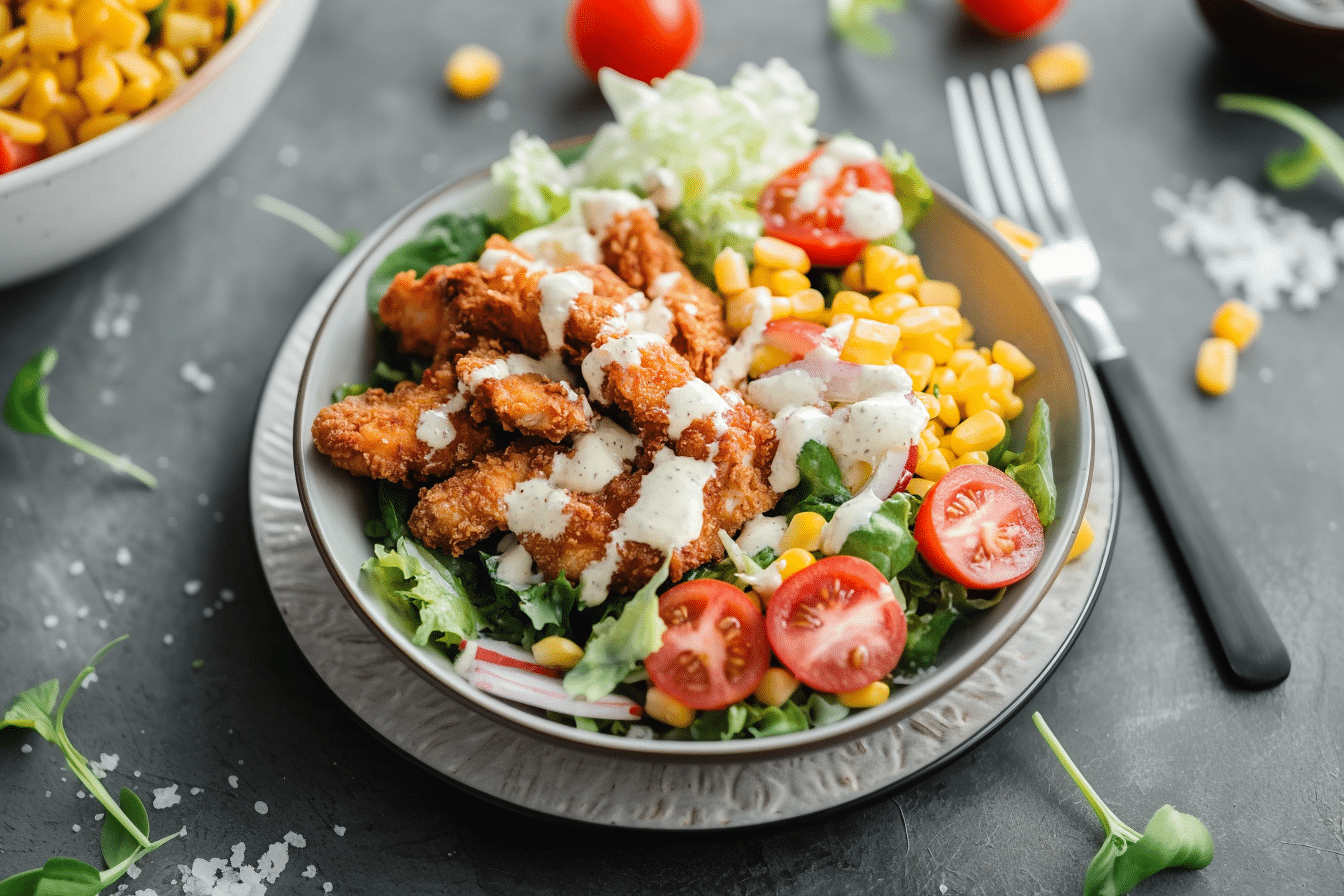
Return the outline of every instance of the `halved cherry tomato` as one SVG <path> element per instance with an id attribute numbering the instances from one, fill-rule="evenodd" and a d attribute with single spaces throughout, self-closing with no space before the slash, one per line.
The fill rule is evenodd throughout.
<path id="1" fill-rule="evenodd" d="M 741 700 L 753 692 L 769 666 L 770 650 L 762 614 L 742 591 L 720 580 L 700 579 L 680 583 L 659 596 L 659 613 L 667 627 L 660 650 L 645 659 L 646 670 L 655 686 L 693 709 L 721 709 Z"/>
<path id="2" fill-rule="evenodd" d="M 824 558 L 788 577 L 771 598 L 766 613 L 766 632 L 776 656 L 802 683 L 825 693 L 839 693 L 864 687 L 890 673 L 898 663 L 908 634 L 905 616 L 886 578 L 871 563 L 856 557 L 839 555 Z"/>
<path id="3" fill-rule="evenodd" d="M 40 160 L 45 157 L 45 153 L 41 145 L 27 144 L 16 141 L 7 134 L 0 132 L 0 174 L 7 173 L 16 169 Z"/>
<path id="4" fill-rule="evenodd" d="M 1038 33 L 1049 25 L 1065 4 L 1065 0 L 958 0 L 967 14 L 990 33 L 1007 38 L 1022 38 Z"/>
<path id="5" fill-rule="evenodd" d="M 925 496 L 912 530 L 920 553 L 932 569 L 971 589 L 996 589 L 1022 579 L 1034 569 L 1044 552 L 1043 531 L 1034 502 L 1014 480 L 993 466 L 968 464 L 955 467 L 938 480 Z"/>
<path id="6" fill-rule="evenodd" d="M 839 352 L 840 346 L 836 344 L 834 339 L 828 339 L 825 335 L 825 327 L 820 324 L 798 318 L 775 318 L 766 325 L 763 335 L 764 342 L 768 345 L 793 354 L 795 360 L 800 359 L 823 343 L 830 342 Z"/>
<path id="7" fill-rule="evenodd" d="M 757 209 L 763 220 L 764 232 L 805 249 L 814 267 L 842 267 L 856 260 L 868 241 L 843 229 L 843 200 L 861 188 L 891 193 L 894 188 L 890 175 L 879 160 L 843 165 L 837 178 L 823 189 L 817 207 L 807 211 L 793 209 L 799 187 L 807 180 L 811 163 L 823 150 L 819 148 L 802 160 L 784 171 L 766 186 L 758 200 Z"/>
<path id="8" fill-rule="evenodd" d="M 569 38 L 574 55 L 591 78 L 596 80 L 599 69 L 607 67 L 632 78 L 646 82 L 663 77 L 684 64 L 698 46 L 701 32 L 701 10 L 697 0 L 573 0 L 569 15 Z"/>

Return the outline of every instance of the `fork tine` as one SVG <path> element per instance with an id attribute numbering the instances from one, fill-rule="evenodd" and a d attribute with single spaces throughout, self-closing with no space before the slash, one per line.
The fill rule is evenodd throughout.
<path id="1" fill-rule="evenodd" d="M 995 69 L 991 74 L 991 83 L 1009 156 L 1016 174 L 1017 184 L 1031 221 L 1031 226 L 1049 243 L 1059 240 L 1058 229 L 1050 215 L 1023 128 L 1009 75 L 1002 69 Z"/>
<path id="2" fill-rule="evenodd" d="M 1026 216 L 1004 143 L 987 80 L 981 72 L 970 75 L 969 84 L 973 107 L 997 195 L 1004 213 L 1007 217 L 1019 223 L 1026 224 Z"/>
<path id="3" fill-rule="evenodd" d="M 980 141 L 965 85 L 959 77 L 950 77 L 945 84 L 955 145 L 968 197 L 976 210 L 984 217 L 991 220 L 999 215 L 999 209 L 984 156 L 980 148 Z"/>
<path id="4" fill-rule="evenodd" d="M 1078 214 L 1064 168 L 1057 151 L 1036 87 L 1029 70 L 1024 65 L 1017 65 L 1012 73 L 1019 105 L 1027 136 L 1039 169 L 1044 190 L 1052 209 L 1063 222 L 1065 231 L 1072 236 L 1085 235 L 1085 229 Z"/>

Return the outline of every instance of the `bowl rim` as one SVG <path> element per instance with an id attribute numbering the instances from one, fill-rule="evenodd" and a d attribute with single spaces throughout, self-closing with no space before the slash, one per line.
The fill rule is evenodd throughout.
<path id="1" fill-rule="evenodd" d="M 1251 7 L 1262 14 L 1279 20 L 1290 26 L 1305 28 L 1315 33 L 1335 33 L 1344 39 L 1344 5 L 1334 14 L 1306 7 L 1286 7 L 1271 0 L 1233 0 L 1233 2 Z M 1200 0 L 1201 5 L 1207 5 L 1206 0 Z"/>
<path id="2" fill-rule="evenodd" d="M 166 99 L 133 116 L 126 122 L 90 140 L 0 176 L 0 198 L 7 193 L 16 193 L 40 181 L 56 177 L 131 143 L 188 104 L 203 91 L 239 56 L 243 53 L 269 21 L 277 15 L 276 8 L 296 0 L 265 0 L 248 21 Z"/>
<path id="3" fill-rule="evenodd" d="M 728 761 L 811 752 L 860 737 L 865 733 L 915 713 L 970 676 L 1017 631 L 1038 606 L 1067 561 L 1067 546 L 1056 548 L 1053 567 L 1034 571 L 1028 600 L 1016 602 L 1011 615 L 991 629 L 992 637 L 983 639 L 963 657 L 895 693 L 886 703 L 823 727 L 769 737 L 714 741 L 687 741 L 627 738 L 581 730 L 549 719 L 470 686 L 458 676 L 444 677 L 404 649 L 364 605 L 358 583 L 349 581 L 326 538 L 310 497 L 311 484 L 306 472 L 311 434 L 304 407 L 317 352 L 342 300 L 386 236 L 415 216 L 455 193 L 488 184 L 489 168 L 432 188 L 388 218 L 351 253 L 353 260 L 335 288 L 309 347 L 296 393 L 293 440 L 296 481 L 305 519 L 322 560 L 349 605 L 369 629 L 410 668 L 441 691 L 483 715 L 543 742 L 557 739 L 573 747 L 633 760 Z M 992 241 L 1007 261 L 1018 269 L 1053 324 L 1067 359 L 1078 408 L 1080 488 L 1071 518 L 1058 517 L 1054 523 L 1076 533 L 1086 509 L 1095 461 L 1095 412 L 1087 384 L 1082 353 L 1057 305 L 1007 240 L 966 203 L 935 182 L 928 181 L 937 201 L 947 204 L 951 211 Z M 590 134 L 552 143 L 554 150 L 582 144 L 592 138 Z"/>

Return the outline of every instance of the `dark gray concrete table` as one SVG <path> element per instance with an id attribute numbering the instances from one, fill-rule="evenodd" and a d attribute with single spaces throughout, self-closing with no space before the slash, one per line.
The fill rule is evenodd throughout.
<path id="1" fill-rule="evenodd" d="M 0 380 L 46 344 L 62 352 L 51 383 L 53 412 L 74 430 L 147 464 L 163 481 L 153 493 L 38 438 L 0 432 L 0 690 L 4 697 L 48 677 L 68 678 L 111 635 L 131 633 L 70 714 L 74 740 L 90 754 L 117 753 L 113 783 L 131 783 L 149 803 L 153 789 L 177 784 L 182 803 L 150 812 L 157 831 L 186 824 L 190 836 L 150 856 L 129 891 L 180 892 L 178 866 L 246 842 L 248 862 L 291 830 L 307 839 L 272 892 L 423 893 L 1074 893 L 1100 839 L 1097 824 L 1023 713 L 951 766 L 881 801 L 790 829 L 696 841 L 556 826 L 480 802 L 403 760 L 348 716 L 301 660 L 275 610 L 256 558 L 246 500 L 248 441 L 263 378 L 286 327 L 335 261 L 320 244 L 250 205 L 260 191 L 291 200 L 337 226 L 368 230 L 430 186 L 483 168 L 520 128 L 552 140 L 593 131 L 609 113 L 567 54 L 561 4 L 327 0 L 287 81 L 241 145 L 196 190 L 143 230 L 73 268 L 0 293 Z M 1143 893 L 1339 893 L 1344 887 L 1344 785 L 1340 778 L 1344 683 L 1340 660 L 1344 441 L 1344 299 L 1339 288 L 1313 313 L 1272 313 L 1232 395 L 1211 401 L 1194 390 L 1190 368 L 1217 297 L 1194 261 L 1167 256 L 1156 236 L 1167 219 L 1150 198 L 1155 187 L 1233 174 L 1260 187 L 1259 162 L 1290 139 L 1274 125 L 1214 110 L 1216 92 L 1264 89 L 1223 62 L 1190 4 L 1075 3 L 1047 37 L 1082 39 L 1095 56 L 1096 76 L 1085 89 L 1047 101 L 1061 150 L 1105 264 L 1104 294 L 1195 474 L 1280 627 L 1296 665 L 1282 687 L 1252 694 L 1230 687 L 1166 536 L 1127 455 L 1114 563 L 1093 615 L 1070 654 L 1027 707 L 1047 716 L 1111 807 L 1137 825 L 1168 801 L 1205 819 L 1219 850 L 1207 871 L 1166 874 L 1143 885 Z M 1020 61 L 1039 42 L 1003 43 L 979 35 L 946 0 L 913 0 L 889 21 L 899 47 L 889 59 L 866 58 L 828 38 L 821 0 L 762 3 L 707 3 L 704 44 L 691 69 L 723 83 L 741 61 L 788 58 L 824 98 L 819 126 L 909 146 L 934 180 L 961 189 L 941 87 L 945 77 Z M 93 812 L 45 743 L 9 730 L 0 739 L 0 876 L 38 865 L 52 854 L 96 857 Z M 439 76 L 448 52 L 466 40 L 490 45 L 505 59 L 505 79 L 488 101 L 465 105 L 445 95 Z M 1344 191 L 1323 184 L 1286 199 L 1324 223 L 1344 214 Z M 1344 128 L 1340 99 L 1292 96 Z"/>

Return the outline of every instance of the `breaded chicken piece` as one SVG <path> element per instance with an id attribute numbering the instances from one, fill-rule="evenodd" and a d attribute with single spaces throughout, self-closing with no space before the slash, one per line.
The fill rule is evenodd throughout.
<path id="1" fill-rule="evenodd" d="M 680 250 L 645 208 L 615 215 L 601 241 L 604 262 L 631 286 L 644 292 L 651 300 L 663 302 L 671 312 L 675 331 L 670 340 L 673 347 L 689 361 L 697 376 L 708 381 L 718 360 L 730 345 L 724 316 L 722 299 L 710 289 L 696 280 L 682 260 Z"/>
<path id="2" fill-rule="evenodd" d="M 543 372 L 544 365 L 529 356 L 503 352 L 497 344 L 483 344 L 457 360 L 455 368 L 459 380 L 464 383 L 471 398 L 471 414 L 477 422 L 497 421 L 504 429 L 559 442 L 570 435 L 591 429 L 594 416 L 586 398 L 563 380 L 553 380 Z"/>
<path id="3" fill-rule="evenodd" d="M 428 357 L 433 355 L 445 326 L 447 306 L 444 297 L 446 280 L 452 278 L 452 269 L 446 266 L 437 266 L 427 271 L 423 278 L 417 278 L 412 270 L 397 274 L 379 303 L 379 317 L 399 337 L 398 346 L 402 352 Z"/>
<path id="4" fill-rule="evenodd" d="M 452 368 L 441 366 L 427 369 L 420 384 L 402 382 L 391 392 L 376 388 L 321 409 L 311 427 L 315 446 L 338 466 L 357 475 L 404 483 L 447 476 L 480 454 L 494 450 L 500 442 L 493 428 L 472 419 L 464 398 L 457 394 L 457 380 Z M 445 443 L 435 448 L 421 439 L 422 434 Z M 420 432 L 427 412 L 439 412 L 428 416 L 429 428 Z"/>

